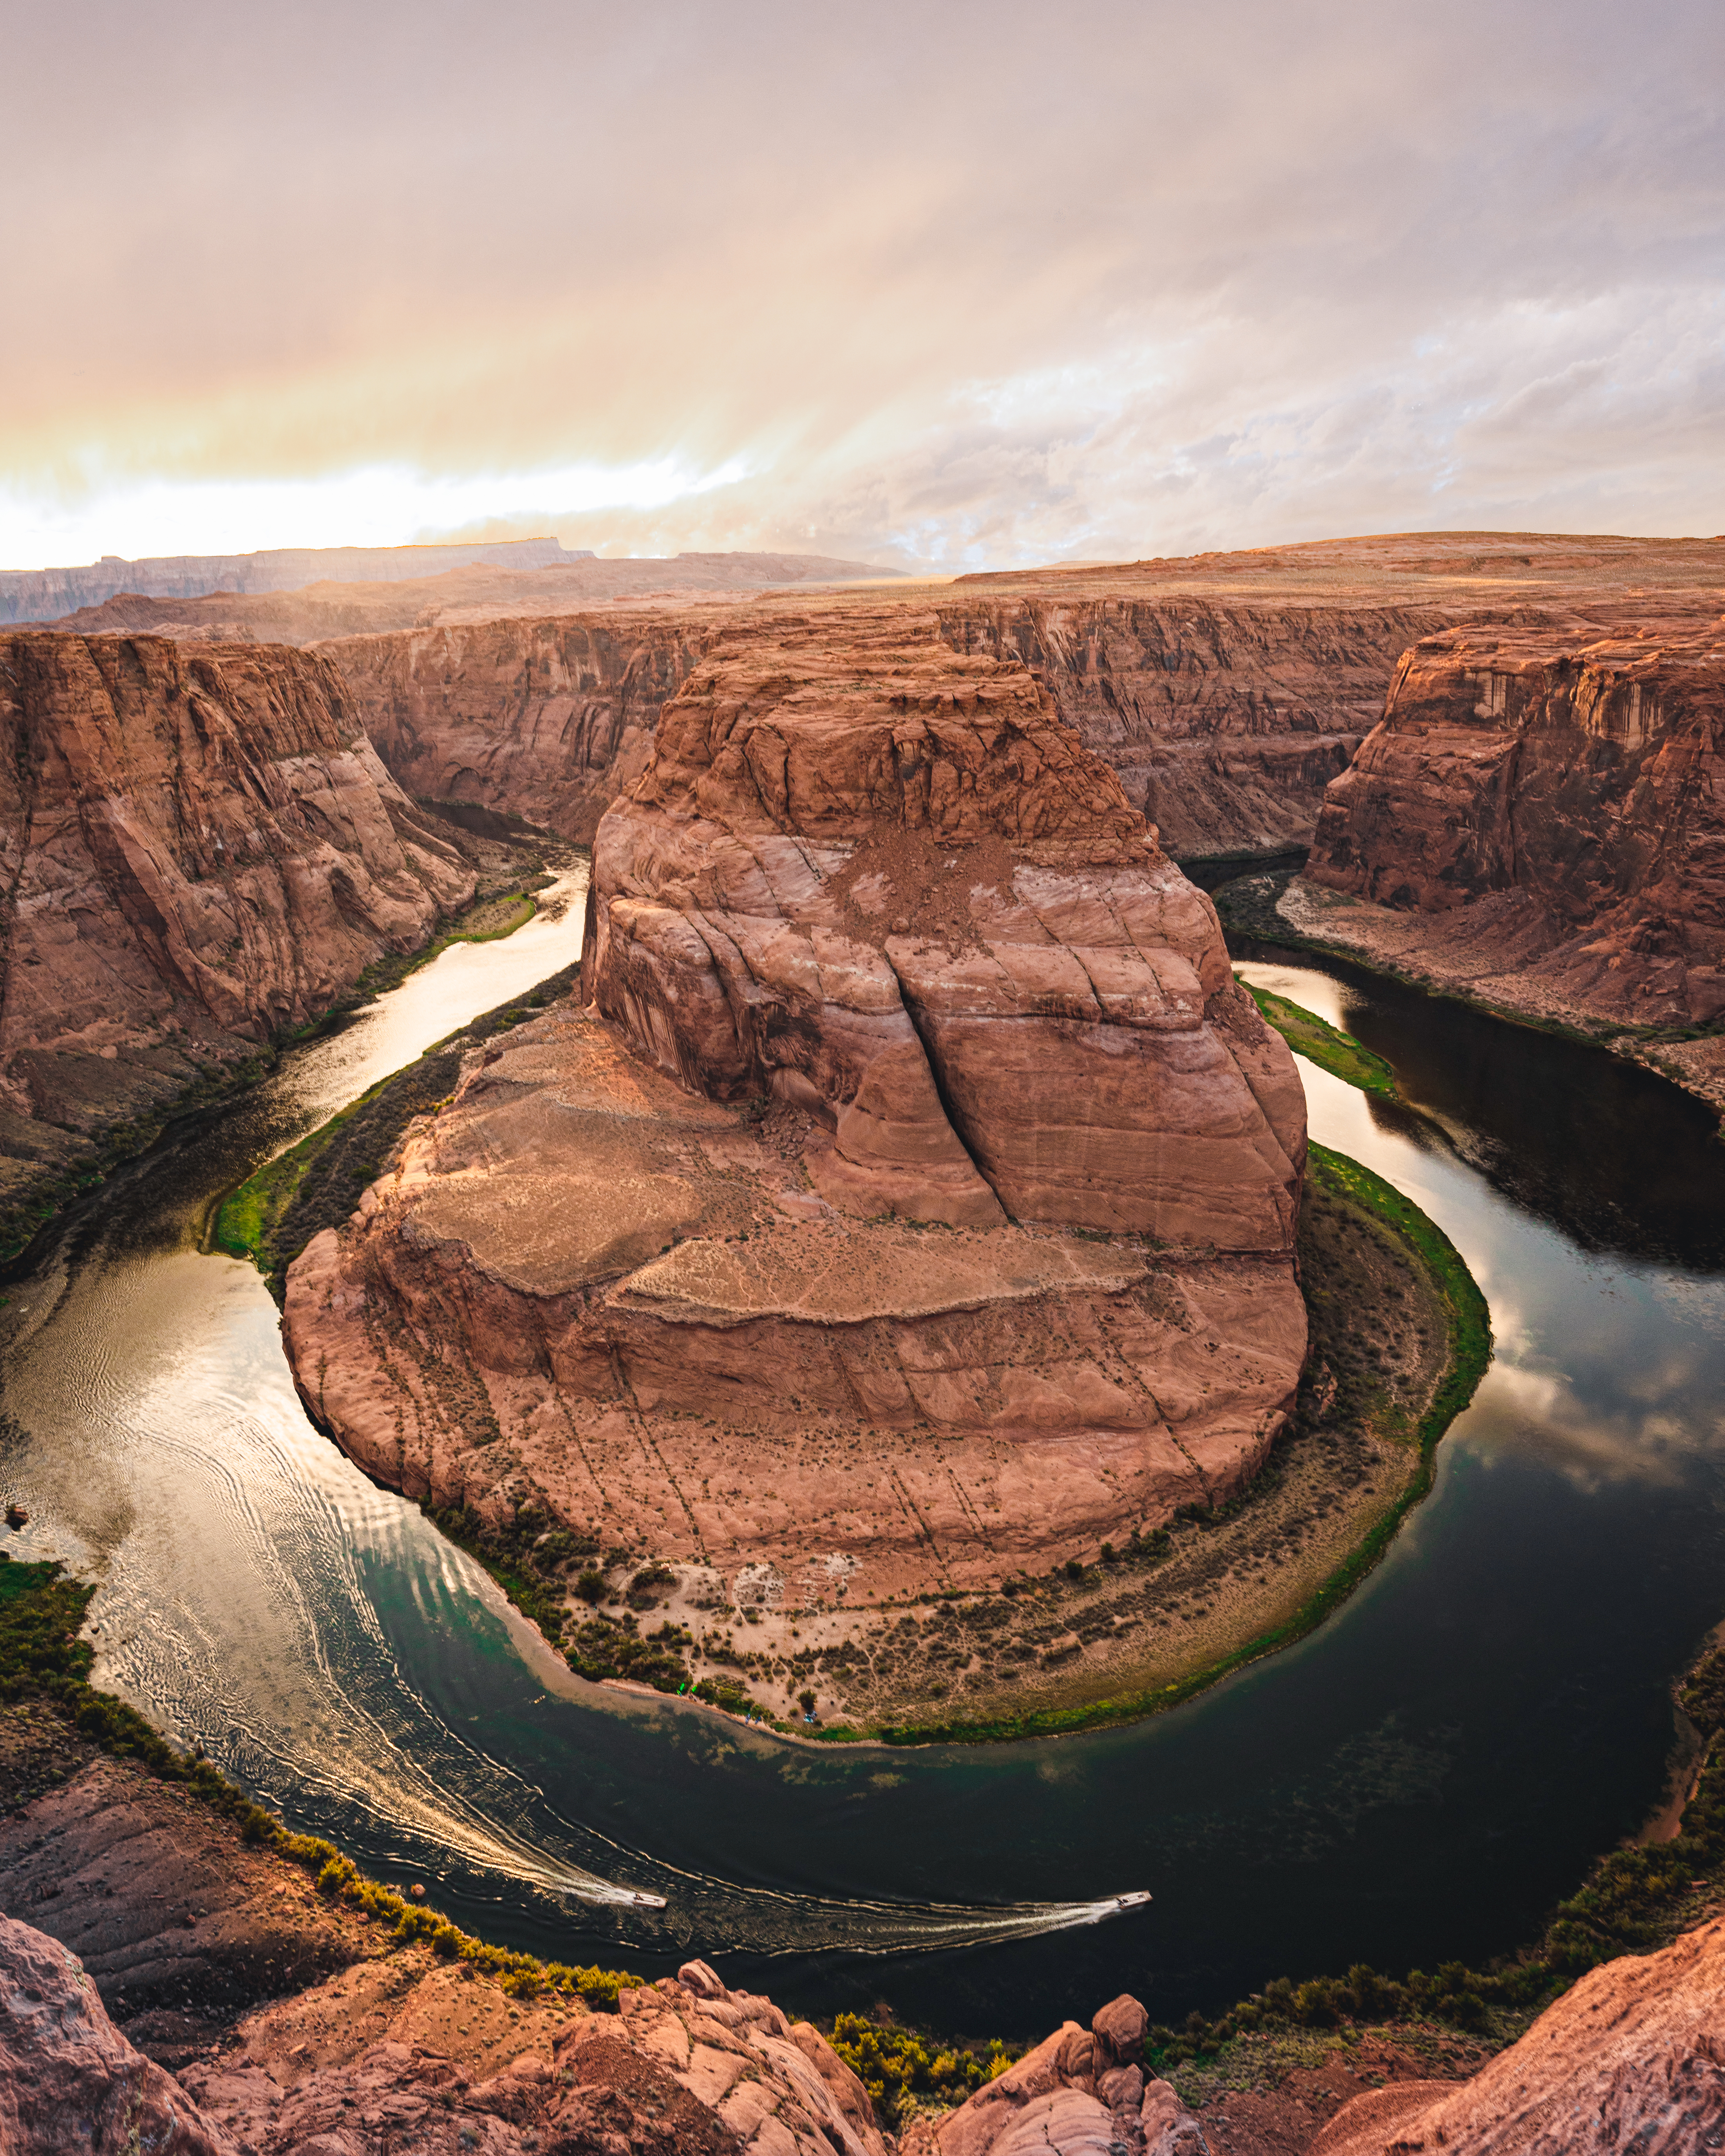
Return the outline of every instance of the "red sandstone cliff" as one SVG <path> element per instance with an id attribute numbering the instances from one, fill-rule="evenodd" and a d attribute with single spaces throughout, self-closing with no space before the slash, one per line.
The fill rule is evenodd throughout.
<path id="1" fill-rule="evenodd" d="M 404 797 L 372 752 L 338 675 L 325 660 L 276 647 L 180 647 L 162 639 L 15 632 L 0 638 L 0 860 L 6 930 L 0 963 L 0 1205 L 23 1202 L 46 1176 L 92 1153 L 92 1137 L 161 1106 L 212 1066 L 241 1061 L 275 1031 L 319 1014 L 382 952 L 409 950 L 473 891 L 474 874 L 449 839 Z"/>
<path id="2" fill-rule="evenodd" d="M 1042 594 L 991 597 L 984 586 L 944 598 L 937 609 L 942 636 L 957 650 L 1020 659 L 1051 691 L 1062 716 L 1120 775 L 1129 797 L 1159 829 L 1163 847 L 1178 857 L 1300 845 L 1308 841 L 1325 787 L 1346 767 L 1382 712 L 1384 693 L 1399 655 L 1409 644 L 1445 625 L 1445 615 L 1426 607 L 1223 604 L 1204 598 L 1090 597 L 1050 585 Z"/>
<path id="3" fill-rule="evenodd" d="M 1445 619 L 1430 609 L 1229 607 L 1199 599 L 929 595 L 927 592 L 889 601 L 902 611 L 905 636 L 943 642 L 958 654 L 1021 660 L 1048 690 L 1060 715 L 1122 778 L 1132 803 L 1160 826 L 1165 847 L 1182 856 L 1305 844 L 1323 793 L 1381 713 L 1384 693 L 1401 650 Z M 472 799 L 588 841 L 605 808 L 639 775 L 662 705 L 714 642 L 755 635 L 770 649 L 785 609 L 765 606 L 502 620 L 336 641 L 324 647 L 344 673 L 380 753 L 408 792 L 425 798 Z M 834 634 L 852 607 L 878 612 L 884 594 L 832 603 Z"/>
<path id="4" fill-rule="evenodd" d="M 721 641 L 666 709 L 649 768 L 597 834 L 587 976 L 596 1009 L 552 1012 L 496 1043 L 366 1199 L 362 1219 L 316 1239 L 289 1272 L 285 1337 L 307 1400 L 368 1471 L 411 1492 L 506 1516 L 526 1489 L 560 1518 L 724 1573 L 765 1564 L 810 1597 L 846 1578 L 855 1604 L 938 1581 L 978 1583 L 1232 1493 L 1261 1463 L 1292 1399 L 1306 1332 L 1291 1255 L 1305 1106 L 1290 1055 L 1234 983 L 1212 908 L 1158 850 L 1110 769 L 1084 749 L 1023 666 L 956 654 L 898 610 L 850 608 Z"/>
<path id="5" fill-rule="evenodd" d="M 689 672 L 711 632 L 707 617 L 673 612 L 662 616 L 574 615 L 531 620 L 510 619 L 336 641 L 321 649 L 343 676 L 377 751 L 408 793 L 424 798 L 477 802 L 498 812 L 512 812 L 578 843 L 589 842 L 605 808 L 644 769 L 661 707 Z"/>
<path id="6" fill-rule="evenodd" d="M 1551 616 L 1518 626 L 1460 628 L 1421 640 L 1399 662 L 1382 722 L 1327 796 L 1307 873 L 1307 884 L 1371 902 L 1352 908 L 1294 896 L 1290 916 L 1332 939 L 1464 980 L 1497 1002 L 1658 1025 L 1707 1023 L 1725 1010 L 1725 629 L 1713 607 L 1638 619 L 1631 602 L 1612 620 Z"/>
<path id="7" fill-rule="evenodd" d="M 1725 1924 L 1716 1921 L 1645 1957 L 1623 1957 L 1589 1973 L 1544 2013 L 1523 2037 L 1463 2085 L 1412 2082 L 1364 2093 L 1344 2107 L 1312 2143 L 1309 2156 L 1396 2156 L 1422 2149 L 1473 2156 L 1692 2156 L 1725 2145 Z"/>

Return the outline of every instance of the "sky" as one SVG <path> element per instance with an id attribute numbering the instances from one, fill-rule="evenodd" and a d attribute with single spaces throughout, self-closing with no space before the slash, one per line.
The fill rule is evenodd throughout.
<path id="1" fill-rule="evenodd" d="M 540 534 L 612 554 L 771 547 L 939 570 L 1117 559 L 1382 531 L 1490 528 L 1713 535 L 1725 530 L 1725 18 L 1718 0 L 987 0 L 557 2 L 323 0 L 59 0 L 8 11 L 0 335 L 0 567 L 139 555 Z"/>

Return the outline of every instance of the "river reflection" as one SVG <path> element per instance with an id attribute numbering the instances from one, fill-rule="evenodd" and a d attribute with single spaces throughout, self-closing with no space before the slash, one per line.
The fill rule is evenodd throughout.
<path id="1" fill-rule="evenodd" d="M 101 1676 L 303 1826 L 329 1833 L 382 1876 L 430 1878 L 437 1902 L 475 1930 L 562 1958 L 620 1958 L 655 1974 L 694 1949 L 804 2009 L 890 2000 L 943 2028 L 1033 2034 L 1127 1987 L 1163 2014 L 1226 2000 L 1276 1974 L 1481 1958 L 1519 1943 L 1596 1851 L 1633 1829 L 1658 1799 L 1672 1734 L 1668 1678 L 1725 1608 L 1724 1283 L 1719 1276 L 1725 1159 L 1705 1114 L 1645 1072 L 1412 994 L 1301 967 L 1256 964 L 1248 971 L 1350 1028 L 1393 1063 L 1415 1109 L 1386 1108 L 1302 1064 L 1316 1136 L 1386 1174 L 1441 1221 L 1491 1301 L 1498 1358 L 1441 1451 L 1436 1486 L 1366 1586 L 1319 1634 L 1154 1723 L 1050 1744 L 831 1753 L 784 1745 L 693 1707 L 597 1693 L 527 1650 L 483 1577 L 393 1496 L 374 1490 L 305 1424 L 281 1358 L 273 1306 L 249 1270 L 194 1251 L 203 1199 L 391 1066 L 298 1062 L 265 1092 L 141 1163 L 71 1221 L 50 1260 L 13 1291 L 23 1312 L 8 1363 L 8 1402 L 19 1424 L 3 1475 L 36 1513 L 28 1535 L 100 1578 Z M 396 1061 L 567 959 L 562 943 L 506 981 L 531 932 L 471 953 L 476 978 L 411 1024 L 389 1011 Z M 1115 1914 L 1107 1897 L 1141 1887 L 1153 1906 Z M 606 1890 L 665 1897 L 659 1912 Z"/>

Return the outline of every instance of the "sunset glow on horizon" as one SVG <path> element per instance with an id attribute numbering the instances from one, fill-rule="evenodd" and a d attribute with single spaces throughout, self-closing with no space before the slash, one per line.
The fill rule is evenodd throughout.
<path id="1" fill-rule="evenodd" d="M 1065 12 L 884 4 L 861 18 L 760 3 L 721 13 L 687 0 L 625 15 L 588 5 L 278 7 L 153 0 L 139 8 L 74 3 L 10 30 L 10 321 L 0 415 L 0 567 L 144 555 L 547 534 L 609 554 L 783 547 L 938 570 L 1175 552 L 1374 531 L 1467 527 L 1712 533 L 1725 526 L 1724 18 L 1701 0 L 1445 7 L 1088 4 Z"/>

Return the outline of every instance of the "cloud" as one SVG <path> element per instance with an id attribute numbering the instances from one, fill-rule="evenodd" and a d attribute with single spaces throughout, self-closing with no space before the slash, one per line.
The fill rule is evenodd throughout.
<path id="1" fill-rule="evenodd" d="M 356 473 L 410 475 L 363 512 L 400 517 L 459 493 L 458 529 L 531 522 L 619 548 L 808 542 L 963 566 L 1446 524 L 1715 531 L 1725 417 L 1721 17 L 1700 2 L 1422 6 L 1084 0 L 1057 15 L 1009 0 L 839 11 L 666 0 L 652 10 L 379 0 L 367 8 L 69 3 L 8 34 L 13 98 L 4 143 L 12 321 L 0 365 L 1 555 L 33 535 L 94 536 L 170 490 L 256 485 L 254 545 L 281 542 L 266 519 L 323 494 L 331 544 L 352 537 Z M 668 502 L 547 499 L 538 475 L 675 470 L 707 490 Z"/>

